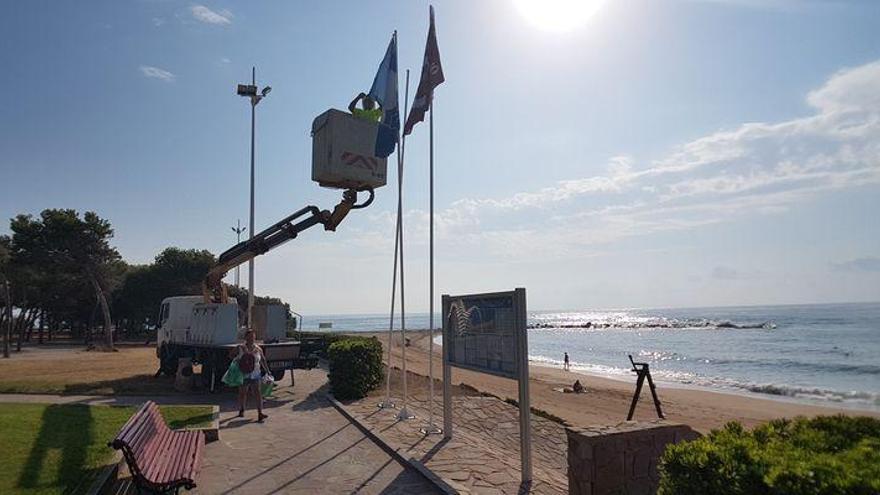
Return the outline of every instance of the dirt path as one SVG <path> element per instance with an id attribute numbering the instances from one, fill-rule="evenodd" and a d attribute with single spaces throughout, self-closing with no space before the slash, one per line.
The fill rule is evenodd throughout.
<path id="1" fill-rule="evenodd" d="M 87 395 L 140 394 L 173 395 L 173 379 L 166 377 L 154 378 L 158 363 L 154 346 L 136 345 L 120 345 L 117 352 L 86 351 L 84 347 L 52 344 L 43 346 L 26 345 L 20 353 L 13 353 L 10 359 L 0 359 L 0 393 L 38 393 Z"/>

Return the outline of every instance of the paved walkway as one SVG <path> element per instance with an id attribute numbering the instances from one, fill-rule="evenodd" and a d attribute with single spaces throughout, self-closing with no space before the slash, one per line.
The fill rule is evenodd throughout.
<path id="1" fill-rule="evenodd" d="M 503 494 L 531 493 L 561 495 L 568 492 L 567 467 L 567 438 L 563 426 L 535 414 L 531 414 L 533 478 L 532 486 L 521 486 L 518 408 L 493 397 L 473 396 L 454 386 L 459 395 L 453 397 L 453 438 L 447 442 L 441 435 L 424 436 L 419 430 L 428 416 L 426 395 L 423 391 L 413 391 L 407 409 L 418 417 L 408 421 L 396 421 L 397 409 L 385 410 L 377 409 L 376 405 L 382 394 L 379 390 L 371 397 L 344 405 L 346 410 L 403 456 L 416 459 L 462 494 Z M 435 402 L 435 421 L 442 425 L 442 398 Z"/>
<path id="2" fill-rule="evenodd" d="M 188 397 L 174 396 L 150 398 L 164 404 L 197 403 L 221 404 L 220 441 L 208 444 L 196 493 L 211 494 L 337 493 L 389 494 L 436 494 L 435 488 L 413 469 L 400 464 L 366 436 L 333 407 L 326 398 L 326 372 L 321 370 L 298 371 L 296 387 L 283 386 L 276 391 L 276 400 L 266 403 L 266 411 L 270 416 L 263 425 L 255 421 L 256 411 L 248 411 L 243 419 L 235 417 L 238 411 L 232 395 L 195 395 Z M 82 403 L 91 404 L 140 404 L 148 397 L 113 397 L 0 394 L 0 402 Z"/>
<path id="3" fill-rule="evenodd" d="M 308 372 L 297 372 L 296 388 L 283 388 L 276 394 L 278 398 L 267 411 L 270 417 L 263 425 L 255 422 L 256 411 L 249 411 L 244 419 L 236 418 L 237 411 L 221 412 L 220 441 L 208 445 L 198 493 L 224 494 L 241 493 L 358 493 L 373 494 L 436 493 L 433 487 L 417 472 L 400 464 L 367 437 L 332 406 L 326 398 L 326 375 L 321 369 Z"/>

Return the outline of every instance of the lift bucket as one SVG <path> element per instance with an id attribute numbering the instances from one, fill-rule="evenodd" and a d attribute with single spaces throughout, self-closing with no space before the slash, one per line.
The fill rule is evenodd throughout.
<path id="1" fill-rule="evenodd" d="M 387 176 L 387 159 L 375 156 L 375 143 L 380 124 L 355 117 L 351 114 L 334 109 L 330 109 L 314 119 L 312 127 L 313 150 L 312 165 L 312 179 L 323 187 L 361 190 L 369 188 L 377 188 L 385 185 Z"/>

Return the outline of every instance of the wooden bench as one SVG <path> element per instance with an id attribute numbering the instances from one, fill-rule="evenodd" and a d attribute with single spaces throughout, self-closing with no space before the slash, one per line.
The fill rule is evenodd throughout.
<path id="1" fill-rule="evenodd" d="M 196 487 L 195 481 L 201 466 L 205 442 L 204 432 L 198 431 L 175 431 L 168 428 L 156 404 L 149 400 L 132 416 L 108 445 L 115 449 L 122 451 L 138 491 L 159 492 L 157 493 L 177 492 L 181 487 L 189 489 Z"/>

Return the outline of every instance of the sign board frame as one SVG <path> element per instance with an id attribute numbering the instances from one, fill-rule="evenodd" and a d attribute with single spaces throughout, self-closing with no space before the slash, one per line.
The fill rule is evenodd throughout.
<path id="1" fill-rule="evenodd" d="M 532 480 L 528 352 L 526 293 L 525 288 L 517 288 L 512 291 L 452 296 L 446 294 L 442 295 L 443 375 L 444 417 L 444 437 L 451 439 L 453 430 L 452 423 L 452 410 L 451 381 L 452 367 L 490 374 L 496 376 L 517 380 L 518 384 L 521 458 L 521 475 L 523 484 Z M 509 371 L 503 369 L 496 369 L 491 366 L 481 366 L 467 361 L 467 357 L 460 360 L 455 358 L 455 340 L 463 337 L 454 336 L 450 318 L 454 301 L 473 299 L 506 299 L 510 299 L 510 306 L 512 310 L 512 336 L 514 340 L 512 362 L 514 369 Z"/>
<path id="2" fill-rule="evenodd" d="M 520 303 L 514 291 L 455 296 L 444 300 L 443 312 L 445 328 L 443 352 L 452 366 L 511 379 L 519 379 L 518 371 L 520 364 L 517 359 L 518 338 L 522 328 L 517 307 Z M 493 323 L 486 329 L 486 323 Z"/>

